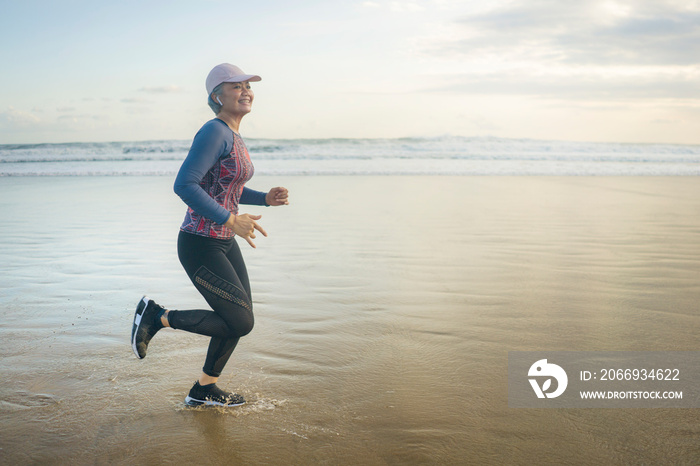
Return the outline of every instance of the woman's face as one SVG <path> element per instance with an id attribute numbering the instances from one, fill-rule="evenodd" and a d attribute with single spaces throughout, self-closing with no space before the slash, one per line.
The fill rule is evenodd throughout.
<path id="1" fill-rule="evenodd" d="M 222 104 L 222 111 L 225 111 L 234 115 L 244 115 L 250 112 L 252 108 L 252 103 L 254 99 L 254 94 L 249 82 L 236 83 L 224 83 L 222 90 L 222 94 L 219 98 Z"/>

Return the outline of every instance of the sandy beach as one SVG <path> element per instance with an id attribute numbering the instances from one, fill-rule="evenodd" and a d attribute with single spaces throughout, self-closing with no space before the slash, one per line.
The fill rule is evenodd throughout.
<path id="1" fill-rule="evenodd" d="M 244 211 L 262 214 L 269 238 L 258 237 L 256 250 L 242 245 L 252 283 L 256 328 L 240 342 L 219 383 L 246 396 L 248 405 L 228 410 L 187 408 L 182 401 L 202 367 L 207 339 L 169 329 L 155 336 L 145 360 L 135 359 L 128 340 L 134 308 L 143 294 L 172 309 L 206 307 L 179 264 L 174 243 L 186 208 L 173 192 L 171 177 L 0 177 L 0 381 L 0 464 L 117 464 L 200 463 L 211 464 L 697 464 L 700 460 L 700 428 L 697 409 L 520 409 L 508 408 L 507 351 L 697 351 L 700 328 L 700 185 L 696 177 L 257 176 L 248 185 L 261 190 L 280 185 L 289 187 L 292 205 L 282 208 L 247 207 Z"/>

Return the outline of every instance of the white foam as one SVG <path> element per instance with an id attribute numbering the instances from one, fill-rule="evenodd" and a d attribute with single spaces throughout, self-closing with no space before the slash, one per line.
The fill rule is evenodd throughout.
<path id="1" fill-rule="evenodd" d="M 602 175 L 633 176 L 664 175 L 669 176 L 700 175 L 700 145 L 588 143 L 518 139 L 446 137 L 440 138 L 272 140 L 252 139 L 246 141 L 258 174 L 269 175 L 433 175 Z M 0 176 L 99 176 L 148 175 L 175 176 L 189 149 L 189 141 L 163 141 L 22 145 L 0 145 Z"/>

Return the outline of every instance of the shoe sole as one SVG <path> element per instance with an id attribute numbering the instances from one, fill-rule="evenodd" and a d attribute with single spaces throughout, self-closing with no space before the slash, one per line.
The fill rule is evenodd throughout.
<path id="1" fill-rule="evenodd" d="M 238 403 L 230 404 L 226 404 L 210 400 L 200 400 L 187 396 L 185 399 L 185 404 L 189 406 L 203 406 L 201 405 L 209 406 L 232 407 L 240 406 L 246 403 L 245 401 Z"/>
<path id="2" fill-rule="evenodd" d="M 136 337 L 141 324 L 142 318 L 148 305 L 150 301 L 149 297 L 144 296 L 137 306 L 134 318 L 133 324 L 135 328 L 132 325 L 132 349 L 134 353 L 138 359 L 143 359 L 139 354 L 136 345 Z M 142 312 L 139 312 L 140 307 Z M 143 309 L 141 307 L 143 303 Z"/>

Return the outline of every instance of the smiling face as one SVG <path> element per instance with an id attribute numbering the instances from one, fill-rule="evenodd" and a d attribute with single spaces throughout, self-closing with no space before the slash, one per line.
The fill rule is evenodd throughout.
<path id="1" fill-rule="evenodd" d="M 218 97 L 222 105 L 221 112 L 225 112 L 231 115 L 239 118 L 251 111 L 254 98 L 254 94 L 249 82 L 224 83 L 221 89 L 221 95 Z M 216 100 L 216 96 L 212 97 Z"/>

